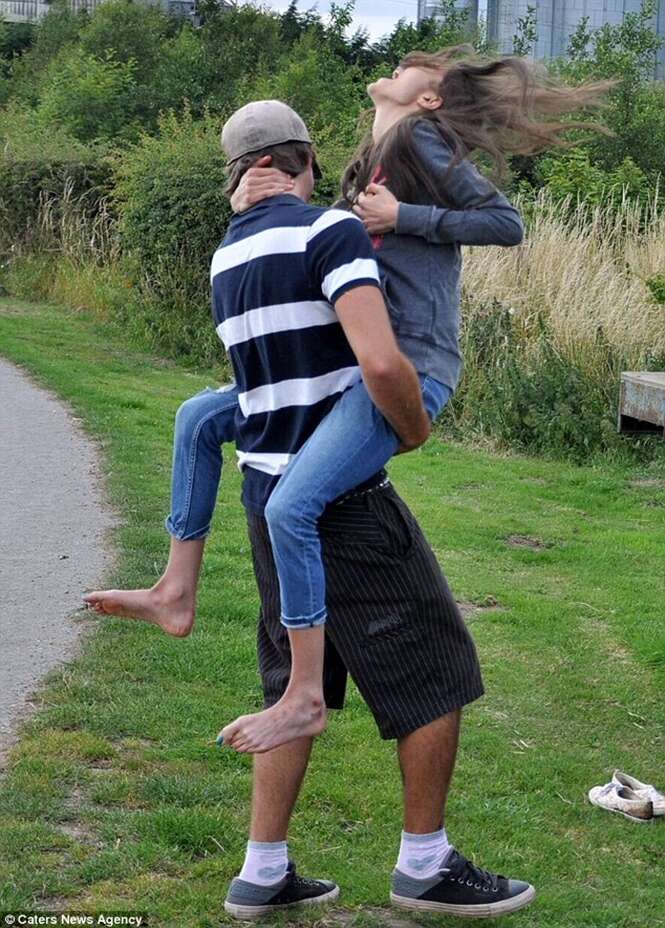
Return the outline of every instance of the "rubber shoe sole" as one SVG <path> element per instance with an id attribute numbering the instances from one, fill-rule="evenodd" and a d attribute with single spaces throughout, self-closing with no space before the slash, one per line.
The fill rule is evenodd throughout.
<path id="1" fill-rule="evenodd" d="M 299 907 L 327 904 L 333 902 L 339 897 L 340 890 L 337 885 L 333 890 L 319 896 L 279 905 L 242 905 L 225 902 L 224 907 L 227 913 L 240 920 L 250 921 L 278 912 Z"/>
<path id="2" fill-rule="evenodd" d="M 534 886 L 529 886 L 527 890 L 513 897 L 493 903 L 466 905 L 458 905 L 424 900 L 416 898 L 399 896 L 391 892 L 390 900 L 395 906 L 413 911 L 430 912 L 460 917 L 475 918 L 491 918 L 509 914 L 527 906 L 534 900 L 536 893 Z"/>
<path id="3" fill-rule="evenodd" d="M 648 818 L 642 818 L 623 811 L 619 809 L 607 808 L 609 807 L 596 801 L 589 795 L 588 797 L 591 804 L 613 814 L 619 814 L 633 822 L 646 824 L 650 824 L 655 820 L 655 816 Z"/>

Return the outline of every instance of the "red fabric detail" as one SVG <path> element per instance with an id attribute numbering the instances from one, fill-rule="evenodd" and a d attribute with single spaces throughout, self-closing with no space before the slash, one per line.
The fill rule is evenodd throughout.
<path id="1" fill-rule="evenodd" d="M 377 165 L 370 182 L 380 185 L 387 185 L 387 177 L 383 172 L 381 165 Z M 382 246 L 384 238 L 382 234 L 371 236 L 371 242 L 374 250 L 379 250 Z"/>

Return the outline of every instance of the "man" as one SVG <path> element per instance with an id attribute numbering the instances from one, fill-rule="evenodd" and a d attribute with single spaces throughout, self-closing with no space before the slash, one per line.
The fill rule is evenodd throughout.
<path id="1" fill-rule="evenodd" d="M 417 373 L 397 347 L 380 289 L 372 245 L 360 221 L 352 214 L 309 207 L 316 166 L 307 129 L 296 113 L 277 101 L 261 101 L 240 109 L 223 128 L 222 144 L 229 161 L 231 193 L 250 166 L 266 155 L 294 178 L 293 193 L 269 198 L 234 219 L 212 265 L 213 309 L 218 327 L 230 319 L 243 331 L 242 349 L 231 352 L 239 389 L 255 401 L 240 414 L 235 427 L 244 473 L 243 495 L 261 604 L 258 638 L 259 661 L 266 707 L 277 704 L 288 682 L 291 668 L 287 634 L 280 620 L 278 583 L 263 510 L 279 477 L 271 468 L 280 434 L 287 435 L 291 452 L 298 449 L 344 391 L 353 355 L 374 402 L 408 448 L 418 445 L 427 435 Z M 531 886 L 479 869 L 452 847 L 444 829 L 445 802 L 455 760 L 462 707 L 482 695 L 482 683 L 474 647 L 442 573 L 413 516 L 382 473 L 328 508 L 319 524 L 326 572 L 328 616 L 323 686 L 328 709 L 342 709 L 347 673 L 351 673 L 384 738 L 396 740 L 404 787 L 404 831 L 391 894 L 392 902 L 405 908 L 477 917 L 504 914 L 528 904 L 536 894 Z M 318 904 L 336 899 L 340 890 L 333 882 L 300 878 L 288 856 L 286 840 L 289 822 L 308 763 L 313 738 L 303 737 L 255 757 L 250 838 L 242 871 L 232 883 L 224 908 L 239 919 L 258 918 L 297 903 Z M 334 309 L 337 320 L 317 327 L 322 299 Z M 274 311 L 285 306 L 298 307 L 282 316 Z"/>

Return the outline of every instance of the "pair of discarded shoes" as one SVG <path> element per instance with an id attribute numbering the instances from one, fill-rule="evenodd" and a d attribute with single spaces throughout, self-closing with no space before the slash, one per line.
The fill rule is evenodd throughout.
<path id="1" fill-rule="evenodd" d="M 648 822 L 659 816 L 665 816 L 665 796 L 658 792 L 653 785 L 644 783 L 629 775 L 615 770 L 612 781 L 606 785 L 594 787 L 589 791 L 588 796 L 591 803 L 610 812 L 616 812 L 636 822 Z"/>

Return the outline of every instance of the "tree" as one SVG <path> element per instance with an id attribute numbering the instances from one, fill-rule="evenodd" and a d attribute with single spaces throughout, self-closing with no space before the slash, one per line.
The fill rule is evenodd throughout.
<path id="1" fill-rule="evenodd" d="M 643 0 L 640 11 L 626 14 L 622 22 L 616 25 L 606 24 L 594 31 L 588 29 L 588 18 L 582 19 L 570 40 L 568 50 L 570 61 L 560 65 L 560 71 L 574 82 L 586 79 L 613 79 L 617 83 L 609 95 L 609 107 L 601 113 L 602 120 L 614 133 L 613 137 L 593 138 L 588 143 L 592 159 L 606 170 L 616 169 L 627 156 L 654 181 L 657 174 L 665 174 L 665 85 L 653 81 L 657 54 L 665 41 L 654 31 L 653 24 L 657 8 L 655 0 Z"/>
<path id="2" fill-rule="evenodd" d="M 392 33 L 374 46 L 384 69 L 394 68 L 407 53 L 414 50 L 437 51 L 447 46 L 468 42 L 477 43 L 479 38 L 475 25 L 471 23 L 469 9 L 455 7 L 455 0 L 442 0 L 435 16 L 420 21 L 417 25 L 401 20 L 397 23 Z"/>
<path id="3" fill-rule="evenodd" d="M 537 11 L 535 6 L 527 5 L 526 14 L 518 19 L 517 24 L 517 31 L 513 38 L 513 51 L 516 56 L 527 57 L 532 53 L 537 41 Z"/>
<path id="4" fill-rule="evenodd" d="M 170 19 L 157 7 L 134 3 L 129 0 L 106 0 L 95 12 L 94 16 L 81 32 L 80 39 L 81 48 L 88 54 L 100 59 L 111 53 L 116 62 L 134 62 L 134 75 L 137 82 L 144 85 L 151 83 L 165 43 Z"/>
<path id="5" fill-rule="evenodd" d="M 36 115 L 43 125 L 60 125 L 74 137 L 82 141 L 105 139 L 116 139 L 136 134 L 136 98 L 135 65 L 133 61 L 123 62 L 116 60 L 111 51 L 103 58 L 98 58 L 79 48 L 65 50 L 50 66 Z"/>
<path id="6" fill-rule="evenodd" d="M 224 11 L 213 9 L 207 13 L 204 26 L 199 30 L 203 51 L 201 67 L 201 79 L 208 101 L 213 108 L 226 112 L 233 107 L 239 86 L 246 84 L 259 76 L 274 72 L 285 51 L 280 35 L 280 21 L 278 16 L 247 4 Z"/>

